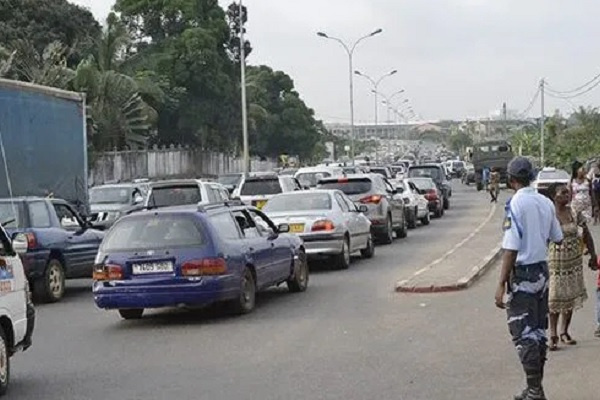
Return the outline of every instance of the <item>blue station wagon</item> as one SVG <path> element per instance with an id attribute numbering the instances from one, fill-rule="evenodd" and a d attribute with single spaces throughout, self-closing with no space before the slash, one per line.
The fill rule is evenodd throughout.
<path id="1" fill-rule="evenodd" d="M 309 274 L 303 241 L 294 235 L 287 234 L 290 226 L 284 225 L 277 227 L 258 209 L 237 204 L 231 204 L 194 207 L 187 206 L 137 213 L 120 219 L 107 234 L 100 248 L 94 269 L 93 296 L 98 307 L 110 310 L 116 309 L 124 319 L 140 319 L 145 309 L 182 306 L 202 306 L 226 301 L 234 312 L 242 314 L 254 310 L 256 292 L 285 282 L 292 293 L 306 291 Z"/>

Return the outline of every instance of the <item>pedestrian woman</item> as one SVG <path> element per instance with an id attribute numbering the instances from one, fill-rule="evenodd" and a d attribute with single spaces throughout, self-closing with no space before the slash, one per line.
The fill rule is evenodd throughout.
<path id="1" fill-rule="evenodd" d="M 575 212 L 583 215 L 587 223 L 591 223 L 593 219 L 593 212 L 592 189 L 591 184 L 586 175 L 586 170 L 582 163 L 575 161 L 572 166 L 573 168 L 571 184 L 572 202 L 572 207 Z"/>
<path id="2" fill-rule="evenodd" d="M 490 177 L 490 181 L 489 190 L 491 197 L 491 202 L 497 202 L 497 200 L 499 193 L 500 175 L 497 168 L 495 167 L 494 166 L 491 170 Z"/>
<path id="3" fill-rule="evenodd" d="M 583 268 L 583 250 L 580 244 L 582 238 L 591 257 L 589 267 L 595 270 L 596 254 L 592 237 L 588 229 L 587 221 L 582 213 L 569 206 L 570 198 L 570 191 L 566 184 L 555 183 L 551 185 L 548 191 L 548 195 L 555 203 L 556 215 L 561 227 L 564 239 L 561 244 L 549 243 L 549 285 L 550 339 L 549 350 L 554 351 L 558 349 L 559 339 L 565 345 L 574 345 L 578 342 L 570 337 L 569 330 L 573 311 L 580 309 L 587 298 L 587 293 L 584 281 Z M 557 332 L 559 320 L 562 322 L 559 336 Z"/>

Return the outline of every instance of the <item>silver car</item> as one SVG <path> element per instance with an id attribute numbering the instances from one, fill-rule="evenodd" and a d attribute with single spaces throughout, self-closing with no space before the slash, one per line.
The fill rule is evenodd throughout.
<path id="1" fill-rule="evenodd" d="M 368 210 L 365 205 L 356 206 L 344 193 L 338 190 L 313 190 L 280 194 L 272 198 L 263 208 L 263 212 L 276 224 L 287 224 L 290 228 L 290 232 L 298 235 L 304 240 L 306 253 L 309 257 L 324 256 L 334 257 L 338 268 L 345 269 L 349 268 L 352 253 L 359 252 L 363 258 L 371 258 L 374 254 L 374 245 L 371 233 L 371 223 L 364 213 Z"/>

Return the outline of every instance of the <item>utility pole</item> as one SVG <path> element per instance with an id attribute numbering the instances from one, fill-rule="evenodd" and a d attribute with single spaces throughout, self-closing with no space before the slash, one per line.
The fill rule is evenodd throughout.
<path id="1" fill-rule="evenodd" d="M 246 87 L 246 73 L 245 54 L 244 23 L 244 9 L 242 0 L 240 0 L 239 7 L 240 41 L 240 54 L 241 86 L 242 118 L 243 140 L 243 151 L 244 173 L 247 175 L 250 171 L 249 141 L 248 136 L 247 102 Z"/>
<path id="2" fill-rule="evenodd" d="M 540 127 L 541 125 L 540 140 L 540 167 L 543 168 L 545 164 L 545 80 L 546 79 L 542 78 L 540 83 L 541 103 L 541 120 Z"/>
<path id="3" fill-rule="evenodd" d="M 507 106 L 505 101 L 503 104 L 503 131 L 505 138 L 508 138 L 508 134 L 507 117 Z"/>

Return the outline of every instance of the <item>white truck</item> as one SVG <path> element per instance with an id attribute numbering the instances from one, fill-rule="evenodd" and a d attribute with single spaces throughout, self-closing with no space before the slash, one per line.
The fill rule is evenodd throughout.
<path id="1" fill-rule="evenodd" d="M 18 351 L 27 349 L 31 346 L 35 317 L 35 311 L 32 303 L 27 280 L 19 254 L 27 252 L 27 238 L 23 235 L 18 235 L 13 242 L 0 225 L 0 396 L 7 392 L 10 380 L 10 358 Z"/>

